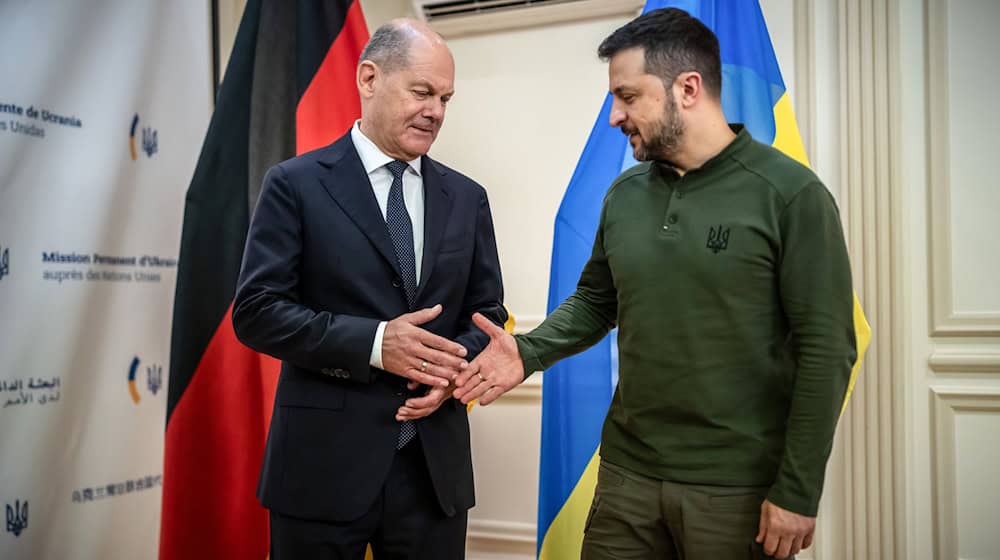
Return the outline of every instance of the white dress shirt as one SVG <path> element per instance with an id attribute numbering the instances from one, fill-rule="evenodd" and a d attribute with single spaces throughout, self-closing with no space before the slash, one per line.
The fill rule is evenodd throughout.
<path id="1" fill-rule="evenodd" d="M 360 121 L 356 121 L 351 131 L 351 138 L 369 179 L 384 220 L 387 212 L 388 198 L 393 179 L 392 174 L 386 166 L 394 159 L 382 152 L 360 129 Z M 421 270 L 424 240 L 424 192 L 421 171 L 421 157 L 407 162 L 408 166 L 403 175 L 403 199 L 413 227 L 413 235 L 416 279 L 419 284 Z M 370 365 L 382 369 L 382 340 L 387 322 L 382 321 L 377 328 L 370 356 Z"/>

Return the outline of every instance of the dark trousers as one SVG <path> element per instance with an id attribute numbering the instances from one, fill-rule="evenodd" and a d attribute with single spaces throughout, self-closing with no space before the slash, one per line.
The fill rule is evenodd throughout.
<path id="1" fill-rule="evenodd" d="M 270 533 L 271 537 L 270 560 L 364 560 L 366 545 L 371 544 L 375 560 L 464 560 L 467 517 L 465 510 L 449 518 L 442 512 L 435 496 L 419 440 L 414 440 L 397 453 L 383 488 L 370 510 L 359 519 L 344 523 L 298 519 L 270 511 Z"/>
<path id="2" fill-rule="evenodd" d="M 594 500 L 587 520 L 581 558 L 585 560 L 755 560 L 770 558 L 763 553 L 762 546 L 753 541 L 759 530 L 760 509 L 768 487 L 728 487 L 679 484 L 650 478 L 601 460 Z"/>

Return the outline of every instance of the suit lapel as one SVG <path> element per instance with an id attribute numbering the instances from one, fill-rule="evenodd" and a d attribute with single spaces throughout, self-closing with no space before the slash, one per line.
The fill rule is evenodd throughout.
<path id="1" fill-rule="evenodd" d="M 398 262 L 386 225 L 366 172 L 348 133 L 330 147 L 328 153 L 319 159 L 319 163 L 328 170 L 320 176 L 320 181 L 328 193 L 365 235 L 391 266 L 398 276 L 400 272 Z"/>
<path id="2" fill-rule="evenodd" d="M 431 275 L 452 206 L 451 194 L 444 177 L 445 170 L 425 155 L 422 159 L 422 176 L 424 184 L 425 198 L 424 243 L 421 271 L 421 276 L 418 283 L 417 296 L 418 301 Z"/>

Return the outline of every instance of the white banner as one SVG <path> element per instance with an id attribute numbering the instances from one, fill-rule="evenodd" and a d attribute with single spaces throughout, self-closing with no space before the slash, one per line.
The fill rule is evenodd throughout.
<path id="1" fill-rule="evenodd" d="M 0 372 L 0 559 L 151 559 L 157 556 L 170 327 L 184 197 L 211 112 L 210 20 L 208 2 L 3 0 L 0 8 Z"/>

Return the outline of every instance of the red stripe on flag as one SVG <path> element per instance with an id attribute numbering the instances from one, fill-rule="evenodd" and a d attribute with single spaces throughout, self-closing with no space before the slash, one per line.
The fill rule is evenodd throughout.
<path id="1" fill-rule="evenodd" d="M 171 450 L 165 460 L 164 485 L 177 481 L 163 496 L 163 517 L 161 524 L 160 558 L 195 560 L 216 560 L 221 558 L 262 559 L 267 555 L 269 533 L 267 512 L 254 497 L 281 364 L 275 359 L 255 353 L 237 341 L 232 325 L 230 306 L 212 338 L 191 381 L 172 414 L 166 433 L 166 447 Z"/>
<path id="2" fill-rule="evenodd" d="M 328 145 L 346 132 L 360 115 L 360 102 L 355 81 L 355 75 L 358 58 L 369 37 L 360 2 L 355 0 L 349 9 L 342 29 L 328 51 L 322 63 L 299 102 L 296 111 L 296 151 L 300 154 Z"/>

